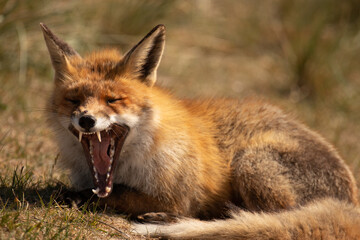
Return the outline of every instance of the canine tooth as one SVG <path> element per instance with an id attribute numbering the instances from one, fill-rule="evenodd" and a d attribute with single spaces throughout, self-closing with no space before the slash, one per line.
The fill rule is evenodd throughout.
<path id="1" fill-rule="evenodd" d="M 96 190 L 94 189 L 92 189 L 92 191 L 94 194 L 98 194 L 100 190 L 99 188 L 96 188 Z"/>
<path id="2" fill-rule="evenodd" d="M 80 131 L 79 132 L 79 142 L 81 142 L 83 133 Z"/>
<path id="3" fill-rule="evenodd" d="M 108 172 L 107 174 L 106 181 L 110 176 L 110 174 Z"/>
<path id="4" fill-rule="evenodd" d="M 101 136 L 100 132 L 96 132 L 99 142 L 101 142 Z"/>
<path id="5" fill-rule="evenodd" d="M 96 171 L 95 174 L 95 178 L 98 182 L 98 175 Z"/>
<path id="6" fill-rule="evenodd" d="M 105 189 L 108 194 L 111 190 L 111 188 L 110 187 L 106 187 L 106 189 Z"/>

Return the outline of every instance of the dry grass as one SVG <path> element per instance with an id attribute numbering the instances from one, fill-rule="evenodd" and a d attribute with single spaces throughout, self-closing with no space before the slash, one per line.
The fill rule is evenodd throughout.
<path id="1" fill-rule="evenodd" d="M 84 1 L 32 1 L 0 0 L 0 197 L 0 238 L 24 239 L 51 238 L 57 239 L 76 238 L 128 238 L 128 226 L 116 216 L 66 208 L 52 201 L 57 188 L 68 181 L 66 176 L 54 168 L 58 152 L 51 139 L 51 132 L 45 125 L 44 106 L 52 85 L 52 68 L 38 23 L 45 22 L 60 36 L 81 53 L 107 46 L 119 47 L 125 51 L 155 25 L 161 22 L 167 26 L 167 46 L 159 73 L 159 84 L 172 89 L 178 96 L 226 96 L 238 98 L 256 94 L 281 106 L 318 131 L 336 146 L 351 168 L 360 183 L 360 67 L 360 2 L 356 0 L 339 1 L 327 0 L 224 1 L 201 0 L 195 1 L 152 1 L 130 0 L 99 2 L 94 0 Z"/>

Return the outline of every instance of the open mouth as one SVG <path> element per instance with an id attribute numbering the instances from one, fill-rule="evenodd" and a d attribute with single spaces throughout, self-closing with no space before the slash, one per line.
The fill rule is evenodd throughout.
<path id="1" fill-rule="evenodd" d="M 103 198 L 108 196 L 111 193 L 113 185 L 113 173 L 116 166 L 116 160 L 118 159 L 125 140 L 129 132 L 129 126 L 113 124 L 111 127 L 100 132 L 83 132 L 79 131 L 70 124 L 69 130 L 78 138 L 82 145 L 88 164 L 93 175 L 93 180 L 95 187 L 92 191 L 99 197 Z"/>

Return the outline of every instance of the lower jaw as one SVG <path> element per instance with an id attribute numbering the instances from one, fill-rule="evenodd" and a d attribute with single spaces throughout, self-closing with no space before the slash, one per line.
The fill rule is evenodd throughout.
<path id="1" fill-rule="evenodd" d="M 97 185 L 94 183 L 95 184 L 95 188 L 91 190 L 93 191 L 92 192 L 98 196 L 99 198 L 103 198 L 107 197 L 111 194 L 113 186 L 112 179 L 111 181 L 105 182 L 105 188 L 103 185 L 100 189 L 99 185 Z"/>

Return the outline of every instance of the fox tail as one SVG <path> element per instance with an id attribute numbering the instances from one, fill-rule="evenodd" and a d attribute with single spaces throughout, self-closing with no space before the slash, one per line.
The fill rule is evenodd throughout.
<path id="1" fill-rule="evenodd" d="M 277 239 L 281 240 L 294 239 L 304 240 L 311 239 L 337 239 L 355 239 L 360 240 L 360 208 L 348 203 L 333 199 L 324 199 L 296 209 L 277 213 L 254 213 L 242 211 L 232 213 L 232 217 L 225 220 L 203 221 L 192 219 L 182 219 L 178 222 L 174 224 L 163 225 L 147 224 L 134 224 L 134 230 L 139 234 L 168 239 L 255 239 L 260 240 Z"/>

